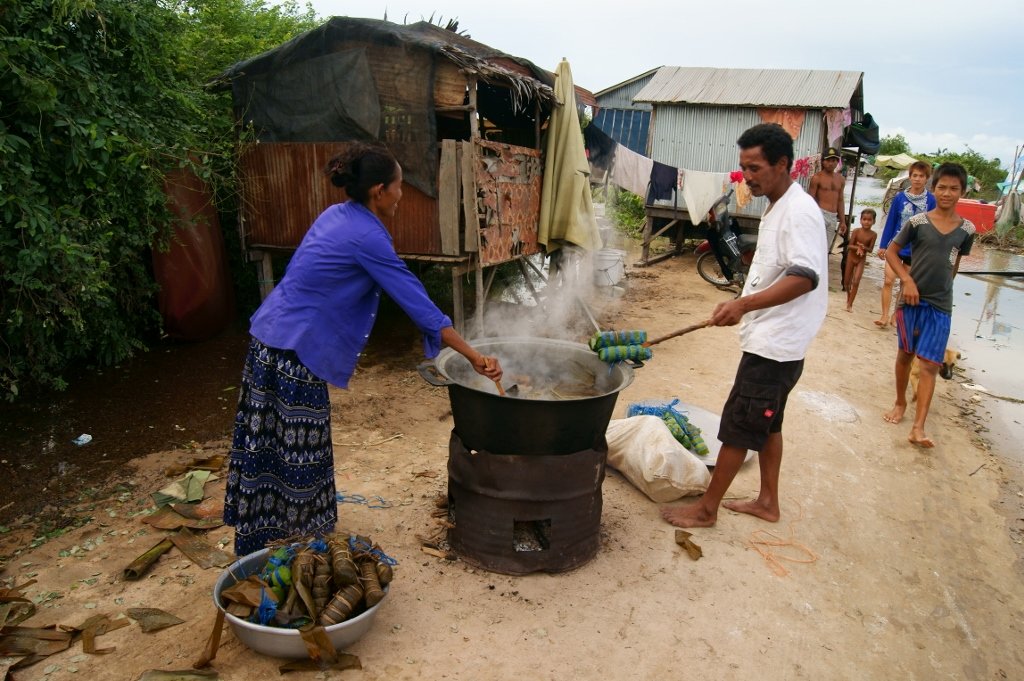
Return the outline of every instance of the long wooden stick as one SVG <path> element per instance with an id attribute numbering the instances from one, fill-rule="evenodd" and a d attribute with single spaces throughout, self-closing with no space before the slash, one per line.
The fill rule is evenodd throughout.
<path id="1" fill-rule="evenodd" d="M 705 321 L 692 325 L 646 342 L 642 344 L 642 347 L 649 347 L 662 342 L 691 332 L 708 326 L 710 325 L 710 320 L 705 320 Z"/>

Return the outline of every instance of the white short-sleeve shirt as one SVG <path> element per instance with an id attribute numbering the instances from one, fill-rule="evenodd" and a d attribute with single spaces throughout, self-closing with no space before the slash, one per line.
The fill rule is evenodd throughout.
<path id="1" fill-rule="evenodd" d="M 818 274 L 818 283 L 815 289 L 785 304 L 750 312 L 744 315 L 740 328 L 741 350 L 777 361 L 791 361 L 803 359 L 810 344 L 823 322 L 827 309 L 828 297 L 827 244 L 821 209 L 797 182 L 793 182 L 784 195 L 763 214 L 759 228 L 757 246 L 742 296 L 750 295 L 768 288 L 783 277 L 791 266 L 802 266 Z"/>

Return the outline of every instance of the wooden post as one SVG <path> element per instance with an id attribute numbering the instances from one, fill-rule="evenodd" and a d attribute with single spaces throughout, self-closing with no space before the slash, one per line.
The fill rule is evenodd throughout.
<path id="1" fill-rule="evenodd" d="M 451 267 L 452 286 L 453 308 L 453 324 L 456 331 L 461 335 L 465 335 L 465 317 L 463 301 L 463 288 L 461 274 L 458 267 Z"/>
<path id="2" fill-rule="evenodd" d="M 475 319 L 476 319 L 474 338 L 479 338 L 484 336 L 484 304 L 485 296 L 483 276 L 483 268 L 481 260 L 480 253 L 478 252 L 475 259 L 476 260 L 475 277 L 476 299 Z"/>
<path id="3" fill-rule="evenodd" d="M 478 212 L 474 162 L 475 149 L 472 141 L 461 142 L 461 164 L 462 204 L 465 224 L 464 241 L 464 250 L 468 252 L 475 252 L 479 250 L 480 226 Z"/>
<path id="4" fill-rule="evenodd" d="M 272 257 L 269 251 L 253 250 L 248 253 L 249 260 L 255 262 L 257 270 L 257 279 L 261 300 L 265 300 L 274 288 L 273 266 Z"/>
<path id="5" fill-rule="evenodd" d="M 649 257 L 651 235 L 653 228 L 653 217 L 648 213 L 646 217 L 643 233 L 641 262 L 647 264 Z"/>
<path id="6" fill-rule="evenodd" d="M 460 251 L 459 236 L 459 190 L 457 156 L 457 140 L 446 139 L 441 141 L 440 165 L 438 179 L 438 206 L 441 246 L 441 252 L 446 255 L 458 255 Z"/>
<path id="7" fill-rule="evenodd" d="M 541 149 L 541 124 L 540 120 L 541 114 L 541 103 L 539 97 L 535 100 L 535 145 L 537 149 Z"/>
<path id="8" fill-rule="evenodd" d="M 846 222 L 847 226 L 847 232 L 842 239 L 842 249 L 840 267 L 840 275 L 841 285 L 844 291 L 846 286 L 845 276 L 848 254 L 847 249 L 849 242 L 850 233 L 852 229 L 853 210 L 857 181 L 859 174 L 861 155 L 860 147 L 858 147 L 857 159 L 855 163 L 855 174 L 851 188 L 850 201 Z"/>
<path id="9" fill-rule="evenodd" d="M 478 102 L 477 84 L 477 80 L 475 76 L 470 76 L 467 82 L 469 97 L 469 105 L 470 127 L 471 139 L 476 139 L 480 137 L 480 129 L 477 106 Z"/>

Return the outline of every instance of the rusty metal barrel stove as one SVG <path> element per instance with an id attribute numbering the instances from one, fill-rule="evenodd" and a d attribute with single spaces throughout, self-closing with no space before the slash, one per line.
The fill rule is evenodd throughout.
<path id="1" fill-rule="evenodd" d="M 529 338 L 491 338 L 472 342 L 476 350 L 499 357 L 508 383 L 529 375 L 532 387 L 516 396 L 497 396 L 494 384 L 477 375 L 463 357 L 446 348 L 427 372 L 422 365 L 419 372 L 429 383 L 448 386 L 454 423 L 449 445 L 449 518 L 453 525 L 447 536 L 452 548 L 465 562 L 484 569 L 507 574 L 525 574 L 538 571 L 559 572 L 578 567 L 596 556 L 600 542 L 600 523 L 607 448 L 604 435 L 619 392 L 631 383 L 634 369 L 626 365 L 607 366 L 585 345 L 560 340 Z"/>
<path id="2" fill-rule="evenodd" d="M 449 519 L 454 523 L 447 536 L 452 548 L 464 561 L 481 568 L 507 574 L 524 574 L 537 571 L 558 572 L 573 569 L 592 559 L 599 549 L 602 505 L 601 487 L 605 474 L 607 447 L 559 455 L 508 455 L 468 449 L 453 431 L 450 442 L 448 468 Z"/>

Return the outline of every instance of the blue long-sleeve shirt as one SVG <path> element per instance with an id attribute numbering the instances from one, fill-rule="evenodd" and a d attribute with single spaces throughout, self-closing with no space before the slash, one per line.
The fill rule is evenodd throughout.
<path id="1" fill-rule="evenodd" d="M 320 378 L 340 387 L 346 387 L 369 336 L 376 317 L 381 293 L 386 292 L 409 316 L 424 335 L 424 352 L 427 357 L 435 357 L 441 348 L 440 331 L 453 323 L 429 298 L 422 284 L 396 254 L 390 234 L 374 214 L 357 202 L 350 201 L 327 208 L 311 226 L 291 260 L 282 279 L 251 318 L 251 334 L 267 346 L 294 350 L 305 365 Z"/>
<path id="2" fill-rule="evenodd" d="M 879 249 L 884 251 L 909 218 L 921 211 L 908 199 L 905 191 L 901 191 L 894 197 L 887 215 L 885 225 L 880 236 Z M 926 190 L 926 211 L 934 209 L 937 205 L 934 195 Z M 898 252 L 901 258 L 907 258 L 912 256 L 912 251 L 910 243 Z"/>

